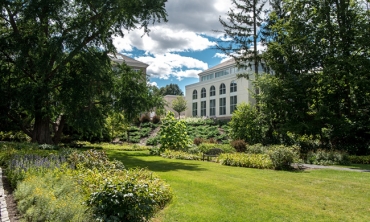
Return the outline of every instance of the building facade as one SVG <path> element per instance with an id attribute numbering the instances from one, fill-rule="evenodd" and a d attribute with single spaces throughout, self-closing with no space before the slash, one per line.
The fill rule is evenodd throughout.
<path id="1" fill-rule="evenodd" d="M 149 65 L 147 64 L 131 58 L 122 54 L 118 53 L 114 54 L 116 55 L 110 54 L 108 54 L 108 55 L 112 61 L 121 64 L 125 61 L 126 65 L 130 67 L 133 71 L 138 72 L 142 71 L 144 75 L 145 74 L 146 76 L 146 70 Z"/>
<path id="2" fill-rule="evenodd" d="M 199 82 L 197 83 L 185 86 L 187 106 L 188 107 L 184 116 L 191 117 L 200 117 L 223 118 L 231 118 L 232 114 L 235 109 L 237 104 L 244 102 L 248 104 L 254 104 L 255 100 L 250 92 L 253 88 L 252 83 L 254 79 L 254 69 L 248 68 L 238 69 L 234 60 L 230 59 L 198 74 L 199 78 Z M 243 78 L 237 78 L 237 75 L 242 73 L 249 73 L 249 79 Z M 262 73 L 262 65 L 259 68 L 259 73 Z"/>

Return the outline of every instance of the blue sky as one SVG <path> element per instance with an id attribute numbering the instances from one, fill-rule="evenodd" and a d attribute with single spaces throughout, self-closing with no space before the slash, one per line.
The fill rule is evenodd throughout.
<path id="1" fill-rule="evenodd" d="M 156 24 L 150 27 L 151 30 L 149 35 L 143 35 L 143 30 L 134 30 L 126 33 L 124 38 L 115 38 L 114 43 L 118 51 L 140 61 L 148 64 L 147 73 L 150 78 L 150 83 L 159 87 L 172 83 L 178 84 L 185 94 L 185 85 L 198 82 L 198 78 L 197 74 L 220 63 L 222 60 L 227 59 L 226 55 L 215 49 L 216 44 L 222 37 L 220 33 L 216 33 L 212 30 L 222 30 L 222 26 L 219 22 L 219 16 L 226 20 L 226 14 L 231 6 L 231 0 L 168 0 L 166 7 L 168 22 Z"/>

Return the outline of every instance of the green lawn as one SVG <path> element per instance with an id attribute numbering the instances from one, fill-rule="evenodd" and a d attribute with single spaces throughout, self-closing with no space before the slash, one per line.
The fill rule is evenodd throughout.
<path id="1" fill-rule="evenodd" d="M 160 157 L 149 156 L 148 151 L 133 151 L 129 152 L 110 149 L 106 151 L 109 156 L 122 161 L 126 167 L 144 167 L 155 172 L 171 185 L 175 198 L 167 208 L 160 212 L 155 221 L 229 221 L 234 222 L 243 221 L 370 221 L 370 173 L 365 173 L 329 170 L 315 170 L 300 172 L 294 172 L 252 169 L 223 166 L 216 163 L 210 162 L 165 159 Z"/>

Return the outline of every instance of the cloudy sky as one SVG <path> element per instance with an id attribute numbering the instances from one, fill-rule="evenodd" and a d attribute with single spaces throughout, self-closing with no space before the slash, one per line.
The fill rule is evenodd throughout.
<path id="1" fill-rule="evenodd" d="M 166 8 L 168 15 L 168 22 L 156 24 L 150 27 L 151 31 L 148 36 L 143 36 L 143 30 L 130 31 L 124 38 L 118 38 L 114 40 L 115 45 L 118 51 L 140 61 L 148 64 L 147 73 L 149 74 L 151 83 L 160 87 L 173 83 L 178 84 L 185 94 L 185 85 L 198 82 L 198 78 L 197 74 L 220 63 L 226 56 L 214 48 L 221 35 L 212 30 L 223 30 L 219 22 L 219 15 L 226 19 L 226 14 L 231 6 L 231 0 L 169 0 L 166 4 Z"/>

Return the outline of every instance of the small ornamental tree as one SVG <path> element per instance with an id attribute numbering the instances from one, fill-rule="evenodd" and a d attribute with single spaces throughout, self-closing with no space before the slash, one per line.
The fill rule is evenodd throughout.
<path id="1" fill-rule="evenodd" d="M 186 110 L 187 106 L 186 101 L 183 96 L 179 96 L 174 100 L 172 102 L 172 106 L 173 110 L 175 110 L 178 114 L 179 120 L 180 118 L 180 113 Z"/>
<path id="2" fill-rule="evenodd" d="M 181 120 L 176 120 L 173 113 L 172 112 L 168 112 L 166 116 L 163 120 L 163 123 L 161 127 L 160 135 L 161 151 L 165 150 L 165 149 L 186 151 L 191 144 L 192 142 L 188 134 L 187 133 L 187 127 L 185 121 Z"/>

